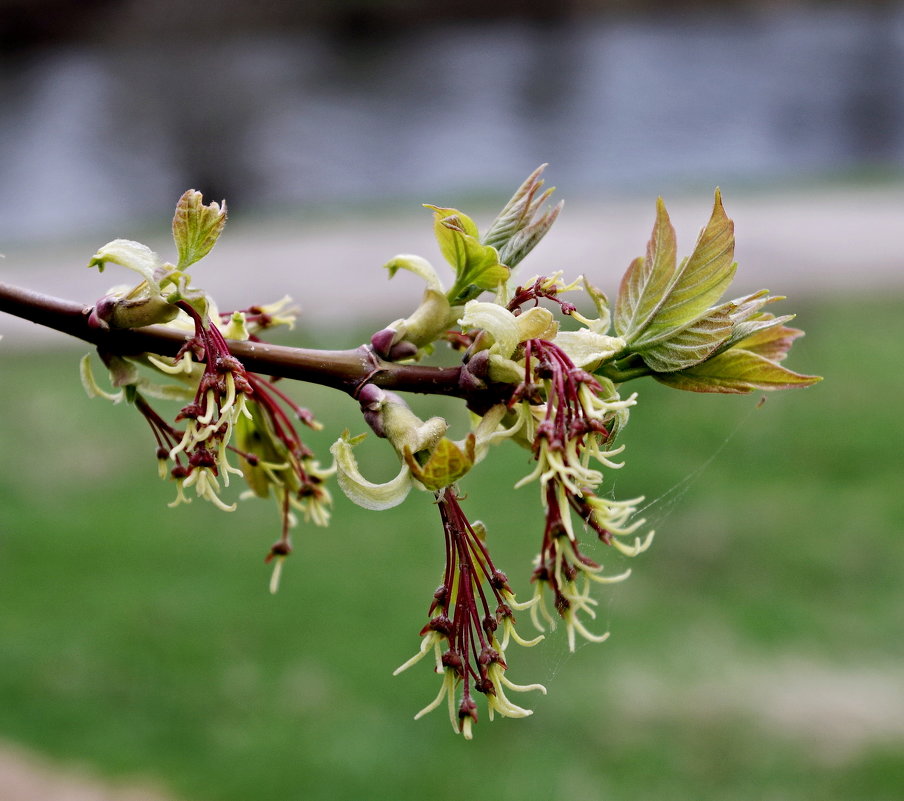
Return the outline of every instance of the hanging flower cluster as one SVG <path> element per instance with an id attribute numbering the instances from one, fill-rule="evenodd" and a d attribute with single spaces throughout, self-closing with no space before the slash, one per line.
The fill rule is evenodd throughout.
<path id="1" fill-rule="evenodd" d="M 516 613 L 525 612 L 541 632 L 563 621 L 571 651 L 579 636 L 594 642 L 609 637 L 596 629 L 594 586 L 624 580 L 630 572 L 608 573 L 584 552 L 581 539 L 587 535 L 631 558 L 647 550 L 654 536 L 635 515 L 643 499 L 615 500 L 604 488 L 605 471 L 621 468 L 619 438 L 638 393 L 621 394 L 621 384 L 645 376 L 686 391 L 733 393 L 808 386 L 819 379 L 790 371 L 780 364 L 799 332 L 763 308 L 776 299 L 764 291 L 730 301 L 720 301 L 735 272 L 733 227 L 716 192 L 713 212 L 689 258 L 677 262 L 675 234 L 661 199 L 646 254 L 630 264 L 614 305 L 583 276 L 568 283 L 559 271 L 517 282 L 511 273 L 547 233 L 563 207 L 548 207 L 540 168 L 530 175 L 482 236 L 472 219 L 455 209 L 430 205 L 438 246 L 452 273 L 446 282 L 426 259 L 405 253 L 386 264 L 390 277 L 404 269 L 426 281 L 423 299 L 412 314 L 380 328 L 358 352 L 363 373 L 343 385 L 358 400 L 365 425 L 391 445 L 400 466 L 396 477 L 384 483 L 369 482 L 361 472 L 353 449 L 363 436 L 344 432 L 331 447 L 333 466 L 322 469 L 297 432 L 296 423 L 315 426 L 312 416 L 271 381 L 246 369 L 229 344 L 256 338 L 264 328 L 293 322 L 288 301 L 220 315 L 212 299 L 192 285 L 186 268 L 209 253 L 225 222 L 225 205 L 203 204 L 200 193 L 189 191 L 180 200 L 173 226 L 179 261 L 171 265 L 140 244 L 116 239 L 97 252 L 91 265 L 119 264 L 138 272 L 144 280 L 136 287 L 114 290 L 94 306 L 88 323 L 99 328 L 137 328 L 157 323 L 186 332 L 185 344 L 172 362 L 152 353 L 128 358 L 99 351 L 118 394 L 100 390 L 86 361 L 81 375 L 90 394 L 132 402 L 153 430 L 161 476 L 176 480 L 176 503 L 189 501 L 188 490 L 227 511 L 236 507 L 221 498 L 232 477 L 242 477 L 254 496 L 274 496 L 282 519 L 281 535 L 266 557 L 276 563 L 271 588 L 275 591 L 296 513 L 315 525 L 327 525 L 331 498 L 324 481 L 335 471 L 339 487 L 352 501 L 374 511 L 400 504 L 413 489 L 425 492 L 440 513 L 444 567 L 429 606 L 418 652 L 395 672 L 400 672 L 428 657 L 440 679 L 439 694 L 415 716 L 420 717 L 445 703 L 454 730 L 470 740 L 480 714 L 477 698 L 483 694 L 488 716 L 524 717 L 532 713 L 509 698 L 511 692 L 546 689 L 537 684 L 519 685 L 508 679 L 508 644 L 535 645 L 544 635 L 526 639 L 516 628 Z M 528 450 L 536 464 L 515 488 L 537 481 L 543 515 L 529 601 L 519 603 L 507 577 L 491 558 L 485 526 L 466 519 L 459 483 L 499 444 L 507 441 Z M 387 390 L 391 377 L 434 352 L 438 343 L 449 343 L 457 353 L 454 383 L 426 391 L 449 392 L 467 399 L 472 431 L 461 441 L 450 441 L 445 418 L 420 419 L 397 393 Z M 179 399 L 185 402 L 171 424 L 152 407 L 148 398 Z M 140 365 L 180 381 L 163 387 L 139 374 Z M 587 296 L 594 309 L 586 315 L 566 296 Z"/>
<path id="2" fill-rule="evenodd" d="M 87 356 L 82 363 L 82 380 L 90 396 L 104 396 L 116 403 L 126 397 L 147 421 L 155 437 L 159 474 L 176 482 L 176 497 L 171 506 L 191 502 L 187 490 L 225 511 L 233 511 L 237 504 L 224 501 L 221 494 L 230 484 L 230 475 L 244 478 L 252 495 L 275 498 L 282 522 L 281 535 L 266 557 L 276 563 L 270 589 L 276 590 L 283 561 L 291 551 L 289 531 L 295 522 L 293 510 L 301 512 L 305 520 L 324 527 L 329 523 L 331 497 L 325 482 L 334 470 L 321 468 L 298 434 L 297 423 L 319 428 L 312 415 L 269 380 L 248 371 L 230 351 L 229 341 L 259 340 L 259 332 L 277 325 L 294 324 L 290 299 L 220 314 L 212 298 L 192 286 L 187 268 L 210 252 L 226 221 L 225 203 L 204 205 L 200 193 L 189 190 L 180 198 L 172 228 L 179 256 L 178 265 L 166 263 L 142 244 L 118 239 L 98 250 L 90 264 L 102 269 L 110 262 L 137 271 L 144 279 L 138 286 L 116 288 L 94 306 L 88 324 L 103 328 L 133 328 L 161 322 L 188 334 L 184 344 L 171 362 L 151 353 L 129 360 L 100 351 L 118 393 L 102 391 L 94 379 Z M 187 400 L 170 423 L 154 409 L 148 399 Z M 182 383 L 161 386 L 140 375 L 140 364 Z"/>
<path id="3" fill-rule="evenodd" d="M 541 684 L 517 685 L 506 676 L 505 650 L 512 640 L 523 646 L 532 646 L 542 640 L 542 636 L 527 641 L 516 631 L 514 611 L 529 607 L 516 601 L 505 574 L 494 565 L 485 542 L 485 530 L 481 523 L 468 523 L 452 486 L 436 491 L 436 503 L 440 511 L 445 543 L 445 565 L 442 582 L 435 592 L 428 612 L 430 619 L 421 631 L 422 641 L 418 652 L 395 671 L 397 675 L 433 651 L 436 671 L 443 677 L 440 691 L 436 698 L 414 717 L 419 718 L 441 705 L 446 700 L 453 729 L 470 740 L 479 714 L 471 690 L 486 695 L 490 720 L 497 713 L 506 717 L 527 717 L 532 711 L 514 704 L 506 695 L 506 690 L 521 692 L 537 690 L 545 694 L 546 690 Z M 501 640 L 497 634 L 501 625 Z"/>

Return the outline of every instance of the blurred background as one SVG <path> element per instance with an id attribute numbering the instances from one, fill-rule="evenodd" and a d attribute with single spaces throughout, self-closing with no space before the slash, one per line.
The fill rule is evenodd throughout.
<path id="1" fill-rule="evenodd" d="M 531 720 L 480 723 L 476 743 L 460 743 L 439 714 L 415 723 L 409 718 L 436 692 L 429 669 L 389 675 L 413 650 L 440 570 L 437 523 L 427 502 L 375 515 L 340 499 L 328 533 L 300 531 L 280 596 L 269 597 L 263 556 L 278 531 L 275 510 L 251 502 L 230 517 L 196 505 L 169 511 L 170 487 L 154 481 L 152 446 L 136 415 L 83 397 L 74 363 L 79 345 L 10 318 L 0 318 L 0 454 L 0 739 L 0 799 L 165 797 L 178 800 L 420 798 L 898 799 L 904 783 L 904 615 L 900 423 L 893 407 L 904 388 L 899 369 L 904 285 L 899 239 L 904 228 L 904 4 L 891 2 L 634 2 L 611 0 L 429 4 L 409 0 L 144 2 L 133 0 L 0 0 L 0 280 L 91 303 L 120 278 L 83 269 L 96 247 L 115 237 L 139 239 L 170 256 L 169 223 L 175 201 L 188 186 L 229 203 L 230 224 L 212 256 L 193 270 L 225 307 L 292 294 L 303 308 L 301 325 L 285 342 L 347 348 L 416 304 L 421 286 L 401 275 L 389 284 L 379 267 L 399 251 L 439 260 L 423 201 L 465 209 L 484 226 L 525 176 L 543 162 L 567 209 L 523 270 L 585 272 L 611 296 L 629 259 L 643 252 L 658 194 L 670 205 L 682 253 L 689 252 L 719 184 L 737 228 L 738 294 L 768 285 L 809 334 L 791 353 L 791 368 L 827 376 L 817 388 L 768 398 L 695 397 L 646 385 L 626 436 L 628 466 L 612 478 L 617 496 L 647 495 L 646 517 L 660 534 L 629 582 L 602 592 L 600 625 L 614 635 L 569 657 L 560 635 L 512 659 L 513 680 L 548 684 Z M 531 489 L 510 490 L 528 465 L 517 452 L 485 465 L 469 502 L 520 594 L 525 595 L 541 517 Z M 300 386 L 296 393 L 327 425 L 311 442 L 321 456 L 343 426 L 358 430 L 355 404 Z"/>

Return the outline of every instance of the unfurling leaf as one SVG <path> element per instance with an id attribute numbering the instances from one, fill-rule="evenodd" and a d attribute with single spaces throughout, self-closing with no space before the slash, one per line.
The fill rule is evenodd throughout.
<path id="1" fill-rule="evenodd" d="M 225 200 L 221 205 L 215 202 L 204 206 L 202 193 L 192 189 L 185 192 L 178 201 L 172 224 L 173 237 L 178 251 L 178 269 L 184 269 L 207 255 L 215 244 L 225 225 L 227 214 Z"/>
<path id="2" fill-rule="evenodd" d="M 350 500 L 365 509 L 380 511 L 399 505 L 407 496 L 412 486 L 409 469 L 406 465 L 402 465 L 399 473 L 389 481 L 377 484 L 369 481 L 362 476 L 352 449 L 355 445 L 361 441 L 362 437 L 351 437 L 346 429 L 338 440 L 331 446 L 330 451 L 334 457 L 337 470 L 337 480 L 341 489 Z"/>
<path id="3" fill-rule="evenodd" d="M 793 319 L 795 315 L 785 315 L 778 317 L 770 313 L 760 311 L 767 304 L 786 299 L 782 296 L 770 296 L 768 290 L 764 289 L 743 298 L 738 298 L 726 304 L 732 321 L 732 332 L 728 340 L 720 348 L 724 350 L 737 344 L 754 333 L 778 326 Z"/>
<path id="4" fill-rule="evenodd" d="M 676 259 L 676 237 L 663 201 L 660 197 L 657 202 L 657 215 L 652 234 L 647 246 L 646 256 L 637 258 L 631 263 L 622 280 L 615 306 L 613 323 L 616 333 L 630 343 L 647 327 L 666 296 L 674 278 Z"/>
<path id="5" fill-rule="evenodd" d="M 500 251 L 500 261 L 510 269 L 515 267 L 527 256 L 546 235 L 558 217 L 565 203 L 560 202 L 514 235 Z"/>
<path id="6" fill-rule="evenodd" d="M 540 176 L 548 165 L 544 163 L 531 173 L 499 213 L 483 237 L 484 244 L 501 249 L 514 235 L 527 226 L 545 201 L 550 197 L 554 190 L 550 188 L 537 195 L 544 183 Z"/>
<path id="7" fill-rule="evenodd" d="M 805 335 L 802 330 L 778 324 L 760 329 L 738 342 L 737 347 L 757 354 L 776 363 L 781 362 L 786 356 L 796 338 Z M 793 316 L 788 315 L 781 318 L 775 318 L 773 322 L 777 324 Z M 771 317 L 771 315 L 763 315 L 763 317 Z"/>
<path id="8" fill-rule="evenodd" d="M 158 280 L 163 263 L 159 256 L 144 244 L 130 240 L 116 239 L 106 244 L 96 252 L 87 267 L 96 267 L 102 273 L 108 263 L 113 263 L 127 268 L 137 273 L 154 289 L 159 292 Z"/>
<path id="9" fill-rule="evenodd" d="M 742 394 L 757 390 L 778 390 L 809 386 L 820 381 L 821 377 L 798 374 L 753 351 L 734 347 L 690 368 L 675 372 L 652 374 L 656 380 L 673 388 L 697 392 Z"/>
<path id="10" fill-rule="evenodd" d="M 434 229 L 441 252 L 456 272 L 456 281 L 448 294 L 449 302 L 455 306 L 479 295 L 482 290 L 494 290 L 509 277 L 509 269 L 500 262 L 496 249 L 480 243 L 476 226 L 470 218 L 455 209 L 426 206 L 434 211 Z"/>
<path id="11" fill-rule="evenodd" d="M 477 227 L 471 218 L 458 210 L 453 208 L 446 208 L 425 204 L 426 208 L 431 209 L 434 213 L 434 233 L 442 255 L 457 272 L 465 257 L 462 246 L 462 239 L 456 235 L 469 236 L 475 239 L 479 236 Z"/>
<path id="12" fill-rule="evenodd" d="M 390 279 L 401 269 L 407 270 L 424 279 L 428 288 L 439 292 L 443 291 L 442 284 L 435 270 L 428 260 L 416 255 L 399 254 L 383 266 L 388 270 Z"/>
<path id="13" fill-rule="evenodd" d="M 732 322 L 727 309 L 717 308 L 710 314 L 702 318 L 664 342 L 660 342 L 647 349 L 642 350 L 640 354 L 647 366 L 657 372 L 670 372 L 687 368 L 702 362 L 711 356 L 730 336 L 732 329 Z"/>
<path id="14" fill-rule="evenodd" d="M 424 464 L 420 465 L 406 446 L 404 457 L 413 477 L 429 490 L 437 491 L 454 483 L 470 471 L 475 461 L 475 437 L 472 432 L 465 441 L 463 449 L 457 444 L 446 438 L 441 438 Z"/>
<path id="15" fill-rule="evenodd" d="M 547 164 L 542 164 L 522 184 L 489 227 L 482 239 L 483 244 L 496 248 L 499 254 L 499 261 L 511 269 L 523 260 L 543 238 L 557 218 L 563 207 L 562 202 L 540 214 L 542 206 L 554 192 L 554 188 L 549 188 L 541 192 L 544 182 L 540 177 Z"/>
<path id="16" fill-rule="evenodd" d="M 702 231 L 691 256 L 675 269 L 675 236 L 662 200 L 657 203 L 657 219 L 645 258 L 634 262 L 623 280 L 616 308 L 615 330 L 625 338 L 632 350 L 642 352 L 655 343 L 665 342 L 711 313 L 710 307 L 721 298 L 734 276 L 736 265 L 732 263 L 734 248 L 733 224 L 725 214 L 718 189 L 710 220 Z"/>

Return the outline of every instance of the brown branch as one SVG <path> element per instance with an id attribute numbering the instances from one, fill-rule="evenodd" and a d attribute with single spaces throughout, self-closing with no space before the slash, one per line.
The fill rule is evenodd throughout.
<path id="1" fill-rule="evenodd" d="M 367 344 L 351 350 L 323 350 L 287 347 L 256 342 L 230 341 L 230 351 L 252 372 L 309 382 L 342 390 L 351 394 L 366 381 L 391 390 L 467 398 L 472 393 L 460 386 L 460 368 L 443 368 L 415 365 L 402 365 L 381 360 Z M 88 326 L 88 317 L 92 307 L 42 294 L 0 282 L 0 311 L 70 335 L 110 352 L 126 356 L 147 353 L 174 357 L 190 336 L 158 325 L 136 329 L 102 329 Z"/>

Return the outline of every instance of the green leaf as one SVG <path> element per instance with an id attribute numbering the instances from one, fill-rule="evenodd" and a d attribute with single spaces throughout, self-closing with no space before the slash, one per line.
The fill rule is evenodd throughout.
<path id="1" fill-rule="evenodd" d="M 710 357 L 730 336 L 732 329 L 732 323 L 728 310 L 721 306 L 681 331 L 666 341 L 657 343 L 648 349 L 639 351 L 641 357 L 650 368 L 657 372 L 670 372 L 687 368 L 700 363 Z"/>
<path id="2" fill-rule="evenodd" d="M 467 259 L 467 264 L 456 282 L 463 289 L 473 285 L 482 290 L 495 290 L 500 284 L 508 280 L 510 273 L 509 269 L 499 261 L 498 255 L 494 248 L 484 246 L 474 240 L 469 239 L 466 243 Z"/>
<path id="3" fill-rule="evenodd" d="M 434 228 L 441 252 L 456 272 L 456 281 L 448 294 L 449 302 L 455 305 L 477 296 L 484 290 L 492 290 L 510 277 L 508 268 L 500 263 L 497 251 L 492 247 L 480 243 L 476 226 L 470 218 L 455 209 L 426 206 L 434 210 Z"/>
<path id="4" fill-rule="evenodd" d="M 513 268 L 524 259 L 543 238 L 557 218 L 563 206 L 562 202 L 542 213 L 541 208 L 554 192 L 554 187 L 541 191 L 544 184 L 541 176 L 547 164 L 542 164 L 526 179 L 490 225 L 481 240 L 483 244 L 496 248 L 499 254 L 499 260 L 509 268 Z"/>
<path id="5" fill-rule="evenodd" d="M 732 321 L 732 328 L 731 337 L 722 345 L 723 350 L 735 345 L 756 332 L 780 325 L 793 319 L 794 315 L 784 315 L 779 317 L 760 311 L 765 305 L 786 299 L 782 296 L 770 296 L 768 290 L 763 289 L 748 296 L 731 301 L 724 306 L 730 309 L 729 313 Z"/>
<path id="6" fill-rule="evenodd" d="M 630 349 L 636 352 L 654 352 L 650 346 L 673 340 L 675 335 L 715 312 L 711 307 L 722 295 L 734 276 L 736 265 L 732 263 L 734 247 L 733 223 L 725 214 L 719 190 L 716 190 L 713 210 L 709 222 L 701 232 L 692 255 L 676 268 L 675 234 L 661 197 L 657 202 L 657 216 L 645 258 L 634 260 L 623 278 L 616 303 L 614 322 L 616 331 L 627 341 Z M 689 339 L 697 339 L 698 332 Z"/>
<path id="7" fill-rule="evenodd" d="M 616 333 L 630 343 L 646 328 L 662 304 L 674 279 L 676 263 L 676 237 L 663 201 L 660 197 L 657 201 L 657 215 L 652 234 L 647 246 L 646 257 L 634 259 L 623 277 L 616 302 L 613 322 Z"/>
<path id="8" fill-rule="evenodd" d="M 818 376 L 802 375 L 789 370 L 755 352 L 734 347 L 690 368 L 676 372 L 653 374 L 657 381 L 677 389 L 697 392 L 742 394 L 757 390 L 778 390 L 809 386 L 821 380 Z"/>
<path id="9" fill-rule="evenodd" d="M 734 246 L 733 222 L 725 215 L 719 190 L 716 190 L 713 210 L 709 221 L 699 236 L 693 253 L 679 268 L 658 309 L 646 328 L 631 344 L 636 346 L 669 338 L 707 313 L 708 309 L 721 298 L 734 277 L 736 266 L 733 262 Z"/>
<path id="10" fill-rule="evenodd" d="M 403 456 L 413 476 L 428 490 L 437 491 L 454 483 L 470 471 L 475 461 L 475 435 L 471 432 L 465 441 L 463 448 L 443 436 L 437 444 L 424 464 L 420 465 L 406 446 Z"/>
<path id="11" fill-rule="evenodd" d="M 535 220 L 514 234 L 500 250 L 500 261 L 510 268 L 514 268 L 518 264 L 527 256 L 546 235 L 558 217 L 564 205 L 563 201 L 547 211 Z"/>
<path id="12" fill-rule="evenodd" d="M 215 244 L 225 225 L 227 214 L 225 200 L 221 205 L 215 202 L 204 206 L 202 194 L 195 190 L 187 190 L 178 201 L 172 224 L 173 237 L 178 251 L 178 269 L 184 269 L 206 256 Z"/>
<path id="13" fill-rule="evenodd" d="M 483 243 L 501 249 L 516 234 L 528 225 L 546 200 L 552 195 L 554 188 L 549 188 L 537 195 L 544 184 L 541 176 L 547 164 L 543 164 L 529 175 L 493 221 L 483 237 Z"/>
<path id="14" fill-rule="evenodd" d="M 479 235 L 477 227 L 471 218 L 454 208 L 446 208 L 425 204 L 426 208 L 431 209 L 434 213 L 434 232 L 442 254 L 449 264 L 458 271 L 463 262 L 464 255 L 462 241 L 462 236 L 477 239 Z"/>
<path id="15" fill-rule="evenodd" d="M 738 342 L 737 347 L 757 354 L 774 362 L 781 362 L 787 355 L 795 339 L 804 335 L 802 330 L 781 325 L 774 325 L 792 317 L 790 315 L 768 321 L 772 324 L 753 333 Z M 762 315 L 767 318 L 772 315 Z"/>

